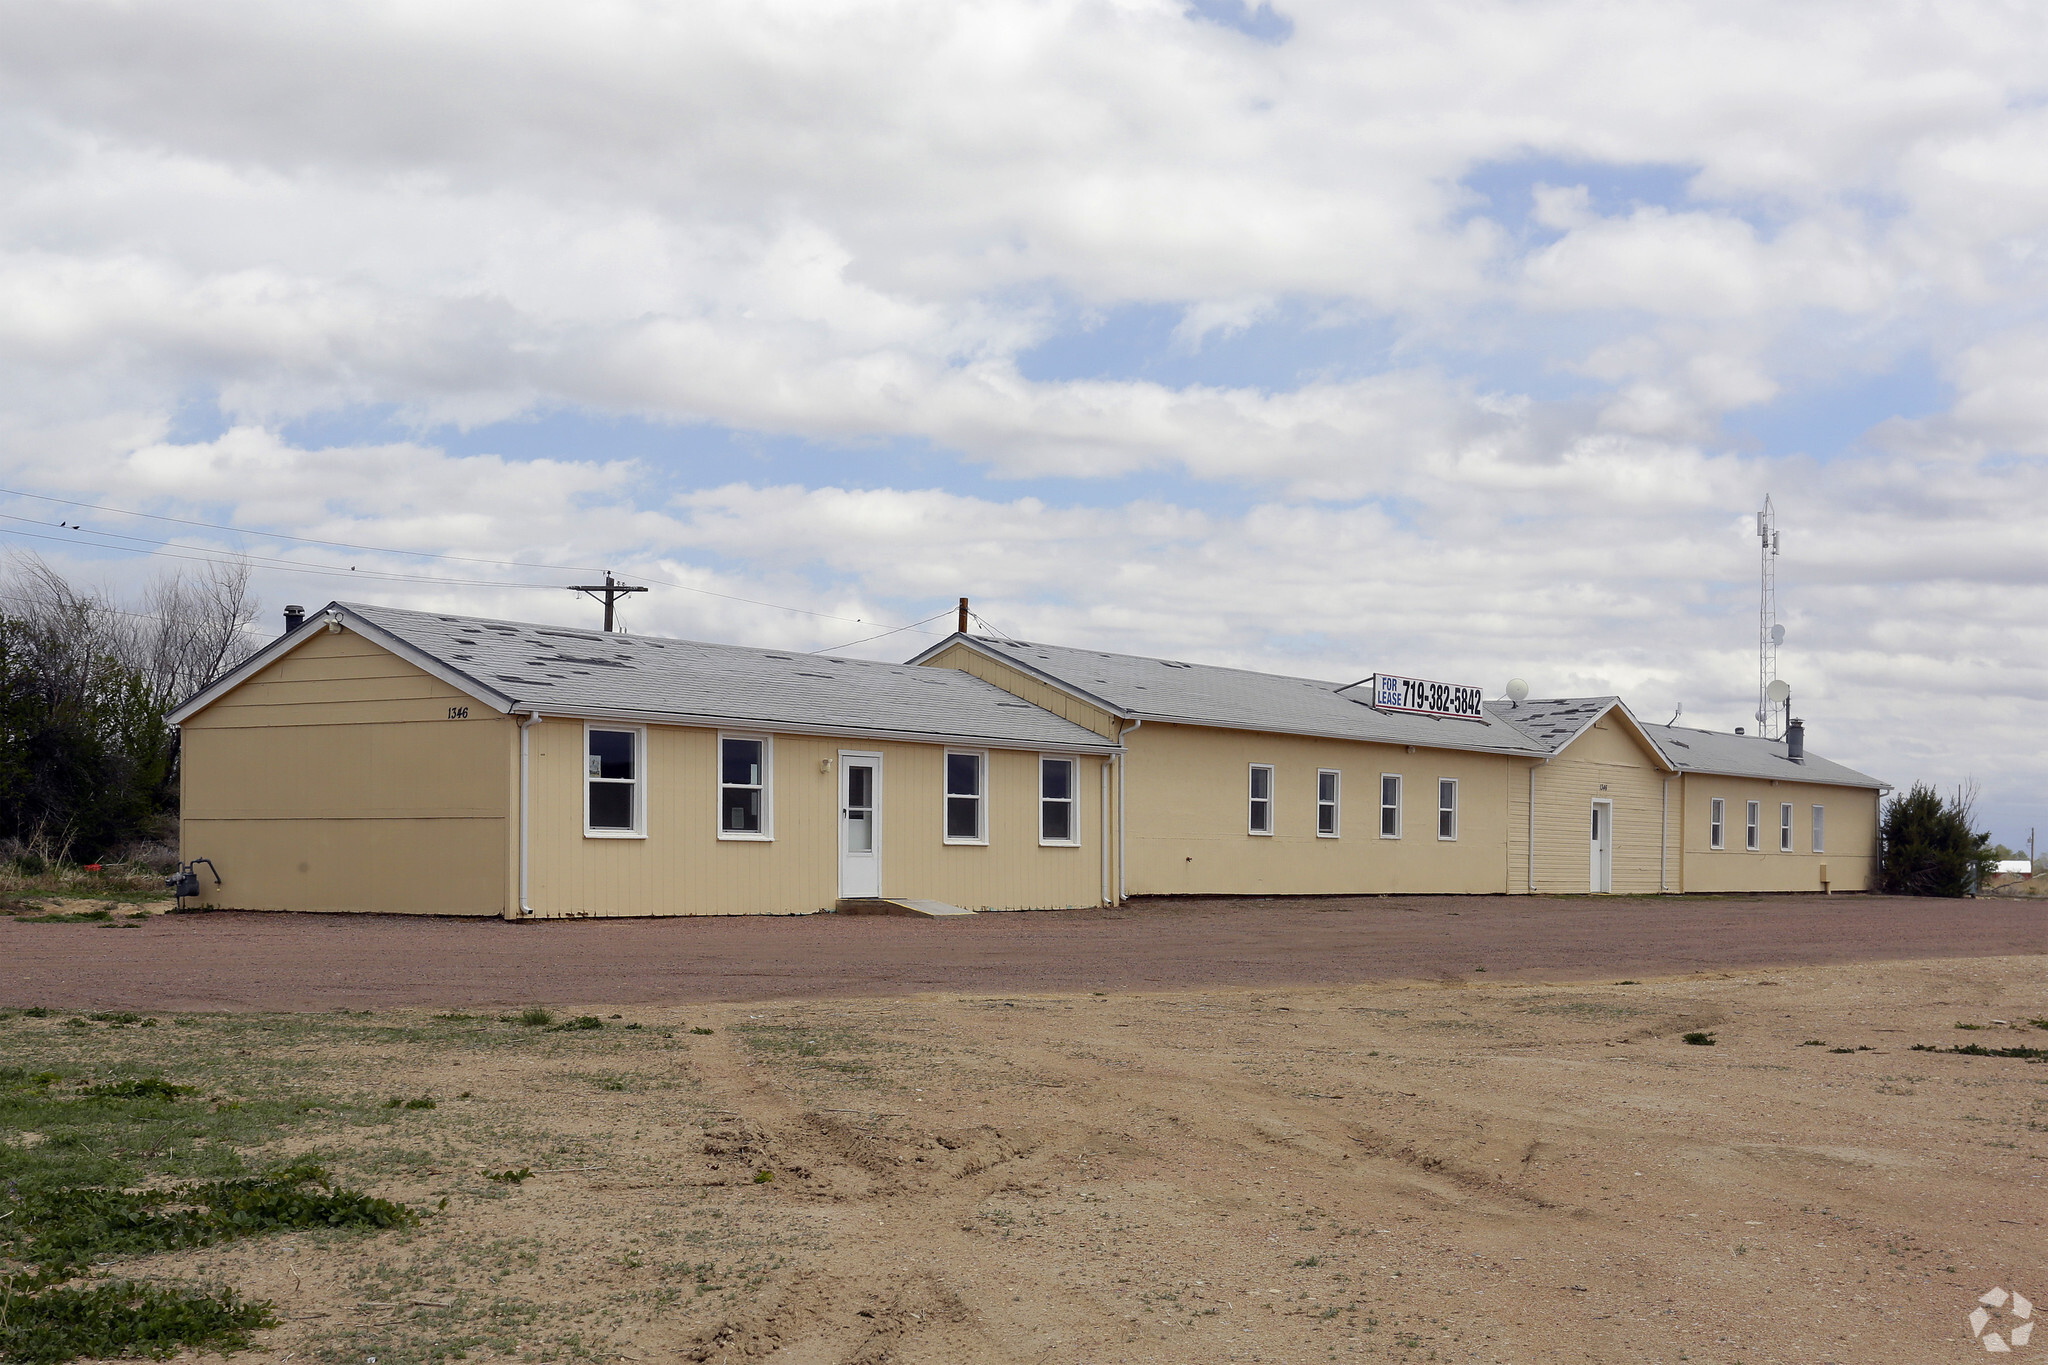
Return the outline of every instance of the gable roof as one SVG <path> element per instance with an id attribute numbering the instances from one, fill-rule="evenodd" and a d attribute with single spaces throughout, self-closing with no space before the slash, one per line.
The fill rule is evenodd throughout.
<path id="1" fill-rule="evenodd" d="M 1644 728 L 1680 771 L 1878 789 L 1887 785 L 1880 780 L 1815 754 L 1809 747 L 1802 761 L 1795 762 L 1787 756 L 1785 740 L 1668 726 L 1651 725 Z"/>
<path id="2" fill-rule="evenodd" d="M 1552 755 L 1560 753 L 1609 714 L 1619 715 L 1625 727 L 1649 750 L 1659 768 L 1676 772 L 1677 766 L 1649 731 L 1617 695 L 1585 698 L 1527 699 L 1518 704 L 1504 701 L 1485 703 L 1490 711 L 1540 744 Z"/>
<path id="3" fill-rule="evenodd" d="M 1465 720 L 1381 711 L 1369 705 L 1369 689 L 1349 684 L 1141 656 L 956 634 L 912 658 L 913 665 L 962 643 L 1122 718 L 1424 747 L 1542 756 L 1548 751 L 1516 728 L 1493 717 Z"/>
<path id="4" fill-rule="evenodd" d="M 994 747 L 1107 752 L 1114 742 L 964 672 L 747 647 L 603 632 L 349 603 L 333 603 L 180 706 L 171 719 L 179 724 L 247 678 L 321 632 L 330 612 L 351 629 L 499 711 L 693 725 L 735 725 L 787 731 L 984 744 Z"/>

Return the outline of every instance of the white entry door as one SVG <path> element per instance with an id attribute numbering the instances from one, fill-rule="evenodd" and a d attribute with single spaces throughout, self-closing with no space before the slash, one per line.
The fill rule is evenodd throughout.
<path id="1" fill-rule="evenodd" d="M 880 819 L 883 757 L 878 753 L 841 752 L 839 756 L 840 774 L 840 896 L 844 899 L 874 898 L 880 896 L 882 836 Z"/>
<path id="2" fill-rule="evenodd" d="M 1592 893 L 1612 892 L 1612 802 L 1595 800 L 1591 808 L 1590 879 Z"/>

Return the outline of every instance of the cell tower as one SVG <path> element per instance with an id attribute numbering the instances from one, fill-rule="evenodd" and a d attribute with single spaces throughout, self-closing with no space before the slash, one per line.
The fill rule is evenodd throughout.
<path id="1" fill-rule="evenodd" d="M 1783 705 L 1771 697 L 1771 686 L 1777 679 L 1777 647 L 1784 640 L 1785 630 L 1776 620 L 1775 562 L 1779 552 L 1779 537 L 1772 500 L 1768 496 L 1757 518 L 1757 530 L 1761 544 L 1761 593 L 1759 617 L 1759 665 L 1757 722 L 1761 736 L 1774 739 L 1783 734 Z"/>

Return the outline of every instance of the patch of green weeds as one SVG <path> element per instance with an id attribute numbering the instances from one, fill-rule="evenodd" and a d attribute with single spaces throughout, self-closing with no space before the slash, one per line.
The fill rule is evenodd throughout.
<path id="1" fill-rule="evenodd" d="M 1983 1030 L 1988 1026 L 1981 1024 L 1961 1022 L 1959 1021 L 1954 1024 L 1955 1029 L 1968 1030 Z"/>
<path id="2" fill-rule="evenodd" d="M 1689 1031 L 1682 1035 L 1682 1040 L 1686 1045 L 1701 1046 L 1717 1046 L 1717 1039 L 1713 1031 Z"/>
<path id="3" fill-rule="evenodd" d="M 55 912 L 38 915 L 15 915 L 14 923 L 105 923 L 113 921 L 113 911 L 103 908 L 79 912 Z"/>
<path id="4" fill-rule="evenodd" d="M 501 1021 L 515 1023 L 529 1027 L 545 1027 L 555 1023 L 555 1017 L 550 1010 L 537 1006 L 532 1006 L 525 1009 L 515 1016 L 501 1016 Z"/>
<path id="5" fill-rule="evenodd" d="M 1800 1046 L 1805 1047 L 1805 1046 L 1824 1047 L 1828 1045 L 1822 1040 L 1808 1039 L 1801 1043 Z"/>
<path id="6" fill-rule="evenodd" d="M 401 1205 L 334 1185 L 321 1167 L 301 1164 L 261 1177 L 211 1182 L 167 1190 L 131 1190 L 69 1186 L 17 1194 L 11 1201 L 10 1218 L 0 1222 L 0 1244 L 15 1258 L 37 1267 L 31 1283 L 56 1284 L 106 1256 L 146 1254 L 200 1246 L 253 1234 L 290 1229 L 331 1228 L 394 1228 L 417 1223 L 417 1214 Z"/>
<path id="7" fill-rule="evenodd" d="M 701 1035 L 708 1036 L 713 1034 L 714 1030 L 707 1027 L 693 1027 L 689 1030 L 692 1035 Z"/>
<path id="8" fill-rule="evenodd" d="M 436 1102 L 430 1097 L 423 1096 L 407 1099 L 392 1097 L 383 1104 L 384 1109 L 429 1110 L 437 1107 Z"/>
<path id="9" fill-rule="evenodd" d="M 762 1168 L 756 1172 L 753 1178 L 753 1183 L 760 1184 L 771 1183 L 775 1178 L 772 1169 Z"/>
<path id="10" fill-rule="evenodd" d="M 1936 1045 L 1914 1044 L 1911 1049 L 1915 1051 L 1946 1053 L 1974 1056 L 2032 1060 L 2048 1060 L 2048 1048 L 2020 1046 L 1988 1048 L 1980 1044 L 1955 1045 L 1944 1048 Z"/>
<path id="11" fill-rule="evenodd" d="M 549 1031 L 581 1031 L 605 1028 L 604 1020 L 596 1016 L 579 1016 L 573 1019 L 554 1025 Z"/>
<path id="12" fill-rule="evenodd" d="M 495 1172 L 487 1171 L 483 1172 L 486 1179 L 496 1182 L 516 1185 L 531 1177 L 533 1172 L 529 1166 Z"/>
<path id="13" fill-rule="evenodd" d="M 2048 1030 L 2048 1017 L 2038 1017 L 2036 1018 L 2030 1018 L 2026 1021 L 2027 1025 L 2039 1029 Z"/>
<path id="14" fill-rule="evenodd" d="M 27 1297 L 8 1296 L 0 1322 L 0 1358 L 28 1365 L 54 1365 L 83 1356 L 97 1358 L 143 1356 L 163 1361 L 185 1348 L 227 1352 L 249 1347 L 251 1332 L 278 1324 L 270 1303 L 244 1301 L 232 1290 L 189 1290 L 131 1281 L 116 1281 L 88 1286 L 51 1288 Z"/>

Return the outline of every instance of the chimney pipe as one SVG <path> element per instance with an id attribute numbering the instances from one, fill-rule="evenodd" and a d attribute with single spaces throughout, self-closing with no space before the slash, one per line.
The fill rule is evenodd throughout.
<path id="1" fill-rule="evenodd" d="M 285 631 L 289 633 L 296 630 L 302 626 L 305 618 L 305 608 L 301 605 L 287 605 L 284 609 Z"/>
<path id="2" fill-rule="evenodd" d="M 1804 732 L 1803 719 L 1793 718 L 1788 721 L 1786 732 L 1787 756 L 1793 762 L 1803 762 L 1804 748 Z"/>
<path id="3" fill-rule="evenodd" d="M 963 595 L 958 602 L 957 633 L 964 634 L 968 633 L 969 617 L 969 599 Z"/>

